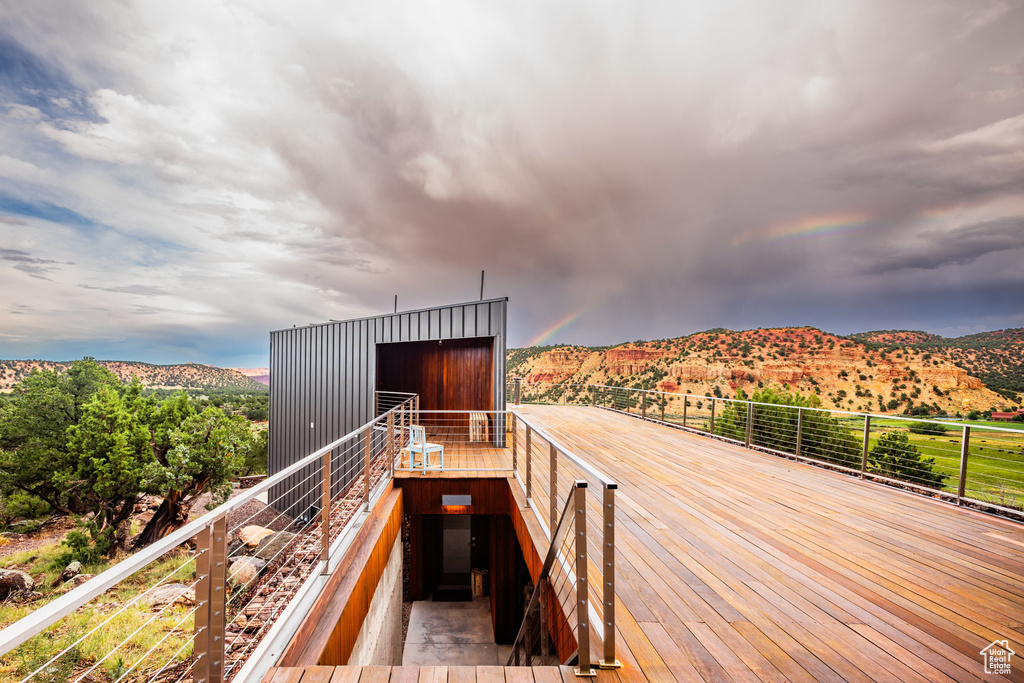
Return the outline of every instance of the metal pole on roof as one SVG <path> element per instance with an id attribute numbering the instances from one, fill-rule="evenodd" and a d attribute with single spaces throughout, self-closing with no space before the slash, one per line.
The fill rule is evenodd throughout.
<path id="1" fill-rule="evenodd" d="M 484 298 L 484 280 L 485 272 L 483 269 L 481 272 L 480 301 L 481 299 L 481 302 Z"/>
<path id="2" fill-rule="evenodd" d="M 399 295 L 395 294 L 394 301 L 394 312 L 397 313 L 398 296 Z"/>

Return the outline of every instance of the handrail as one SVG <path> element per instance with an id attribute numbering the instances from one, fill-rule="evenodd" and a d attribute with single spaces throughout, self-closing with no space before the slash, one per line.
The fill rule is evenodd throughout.
<path id="1" fill-rule="evenodd" d="M 515 413 L 517 418 L 529 426 L 531 430 L 557 449 L 568 459 L 588 474 L 595 478 L 603 485 L 614 485 L 615 481 L 608 477 L 591 465 L 574 454 L 567 448 L 551 436 L 544 430 L 529 423 L 529 421 L 520 414 L 513 411 L 508 411 Z"/>
<path id="2" fill-rule="evenodd" d="M 900 414 L 877 413 L 864 411 L 851 411 L 821 407 L 804 407 L 805 410 L 813 410 L 859 417 L 867 416 L 889 420 L 898 420 L 910 422 L 935 424 L 949 426 L 980 428 L 993 431 L 1000 431 L 1012 434 L 1020 434 L 1021 430 L 1010 428 L 987 425 L 975 425 L 954 420 L 940 420 L 912 417 Z M 748 399 L 741 399 L 673 392 L 608 385 L 590 384 L 567 384 L 554 386 L 568 386 L 591 387 L 606 389 L 610 389 L 690 399 L 738 402 L 755 405 L 775 408 L 784 407 L 798 408 L 802 406 L 788 406 L 784 404 L 776 404 L 752 401 Z"/>
<path id="3" fill-rule="evenodd" d="M 415 398 L 410 398 L 343 436 L 320 448 L 232 499 L 224 503 L 134 554 L 69 592 L 0 630 L 0 656 L 5 655 L 138 571 L 193 537 L 202 536 L 208 541 L 199 545 L 199 556 L 218 551 L 213 539 L 205 536 L 224 536 L 225 521 L 229 513 L 246 505 L 273 487 L 285 482 L 308 466 L 322 462 L 329 468 L 331 451 L 365 434 L 369 450 L 370 434 L 377 424 L 386 420 L 393 425 L 392 416 L 406 409 Z M 199 593 L 207 588 L 197 585 L 197 631 L 200 627 L 199 618 L 204 603 Z M 327 491 L 332 474 L 328 468 L 324 486 L 326 499 L 331 500 Z M 369 494 L 369 471 L 363 473 L 367 490 L 365 495 Z M 218 574 L 214 574 L 216 581 L 225 580 Z M 384 446 L 386 452 L 392 445 L 389 441 Z M 329 510 L 324 512 L 325 527 Z M 224 544 L 223 538 L 217 538 L 216 543 Z M 197 577 L 204 574 L 197 566 Z M 384 476 L 388 476 L 390 470 L 386 466 Z M 223 566 L 216 570 L 223 574 Z M 218 560 L 223 564 L 226 558 Z"/>
<path id="4" fill-rule="evenodd" d="M 1018 452 L 1024 432 L 1015 428 L 973 424 L 959 420 L 937 420 L 899 414 L 850 411 L 834 408 L 768 403 L 761 401 L 597 384 L 539 384 L 516 387 L 523 391 L 543 389 L 545 394 L 533 400 L 559 403 L 565 394 L 552 395 L 553 388 L 570 389 L 576 404 L 601 407 L 758 450 L 819 465 L 883 483 L 917 490 L 1019 520 L 1024 519 L 1024 488 L 1019 484 L 1024 463 L 1008 454 Z M 921 437 L 905 448 L 889 442 L 876 457 L 875 448 L 886 433 L 913 430 Z M 850 433 L 836 437 L 848 443 L 813 438 L 822 425 L 811 416 L 833 421 Z M 915 425 L 934 426 L 934 435 L 915 429 Z M 716 414 L 716 406 L 732 409 Z M 1005 476 L 1004 472 L 1015 472 L 1017 476 Z"/>

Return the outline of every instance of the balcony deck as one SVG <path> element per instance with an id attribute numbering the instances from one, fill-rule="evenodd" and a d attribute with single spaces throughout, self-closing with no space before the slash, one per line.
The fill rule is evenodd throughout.
<path id="1" fill-rule="evenodd" d="M 619 670 L 600 672 L 599 681 L 879 681 L 1024 680 L 1024 525 L 894 489 L 601 409 L 526 405 L 515 411 L 618 483 L 616 605 Z M 531 669 L 457 672 L 461 668 L 341 667 L 323 680 L 365 683 L 464 682 L 556 683 L 558 670 Z M 1010 678 L 985 674 L 980 651 L 993 641 L 1006 639 L 1017 654 Z M 534 453 L 534 507 L 547 511 L 546 456 Z M 279 669 L 283 681 L 314 681 L 295 670 Z M 475 476 L 468 472 L 438 472 L 436 476 Z M 598 515 L 588 517 L 596 532 Z M 482 457 L 508 457 L 497 451 Z"/>

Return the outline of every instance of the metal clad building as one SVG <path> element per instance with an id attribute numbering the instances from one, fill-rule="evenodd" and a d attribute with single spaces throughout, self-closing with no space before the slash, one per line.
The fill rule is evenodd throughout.
<path id="1" fill-rule="evenodd" d="M 476 409 L 505 410 L 505 347 L 507 316 L 507 297 L 286 329 L 270 332 L 270 433 L 268 472 L 273 474 L 373 419 L 377 389 L 409 391 L 394 384 L 429 351 L 434 356 L 449 349 L 439 344 L 439 349 L 409 343 L 458 339 L 489 352 L 490 405 L 468 406 Z M 312 465 L 309 472 L 303 472 L 271 492 L 270 499 L 281 501 L 274 506 L 295 516 L 316 504 L 320 483 Z M 361 453 L 346 462 L 335 462 L 333 469 L 343 475 L 333 488 L 335 494 L 362 470 Z M 443 405 L 444 398 L 434 398 L 443 404 L 422 406 L 426 409 L 467 409 L 463 406 Z M 393 364 L 390 372 L 379 372 L 382 361 Z M 387 377 L 391 386 L 380 384 Z M 404 365 L 396 371 L 399 358 Z"/>

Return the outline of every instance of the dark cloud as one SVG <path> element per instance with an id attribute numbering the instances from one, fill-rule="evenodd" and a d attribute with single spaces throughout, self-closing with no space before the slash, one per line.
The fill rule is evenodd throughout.
<path id="1" fill-rule="evenodd" d="M 1018 275 L 1024 231 L 1024 5 L 967 0 L 845 3 L 828 0 L 733 0 L 638 7 L 616 4 L 439 7 L 395 0 L 347 7 L 309 0 L 282 6 L 212 1 L 179 11 L 123 0 L 59 1 L 59 11 L 21 0 L 0 13 L 0 55 L 11 55 L 4 82 L 10 103 L 0 133 L 9 146 L 0 157 L 0 176 L 11 183 L 0 208 L 22 222 L 9 248 L 75 262 L 62 279 L 30 293 L 35 336 L 61 324 L 83 340 L 117 334 L 159 351 L 217 355 L 216 335 L 265 352 L 266 329 L 388 311 L 397 292 L 402 309 L 476 297 L 480 269 L 487 269 L 487 294 L 511 296 L 510 345 L 524 344 L 566 319 L 560 339 L 590 343 L 675 335 L 709 327 L 814 324 L 840 331 L 912 326 L 937 330 L 1024 325 Z M 124 295 L 161 297 L 160 306 L 126 307 Z M 11 261 L 22 268 L 57 268 L 57 263 Z"/>
<path id="2" fill-rule="evenodd" d="M 869 274 L 880 274 L 903 269 L 934 270 L 945 266 L 970 264 L 985 254 L 1010 251 L 1024 247 L 1024 217 L 997 219 L 963 227 L 950 232 L 929 232 L 921 235 L 909 249 L 890 245 L 885 254 L 863 272 Z"/>

